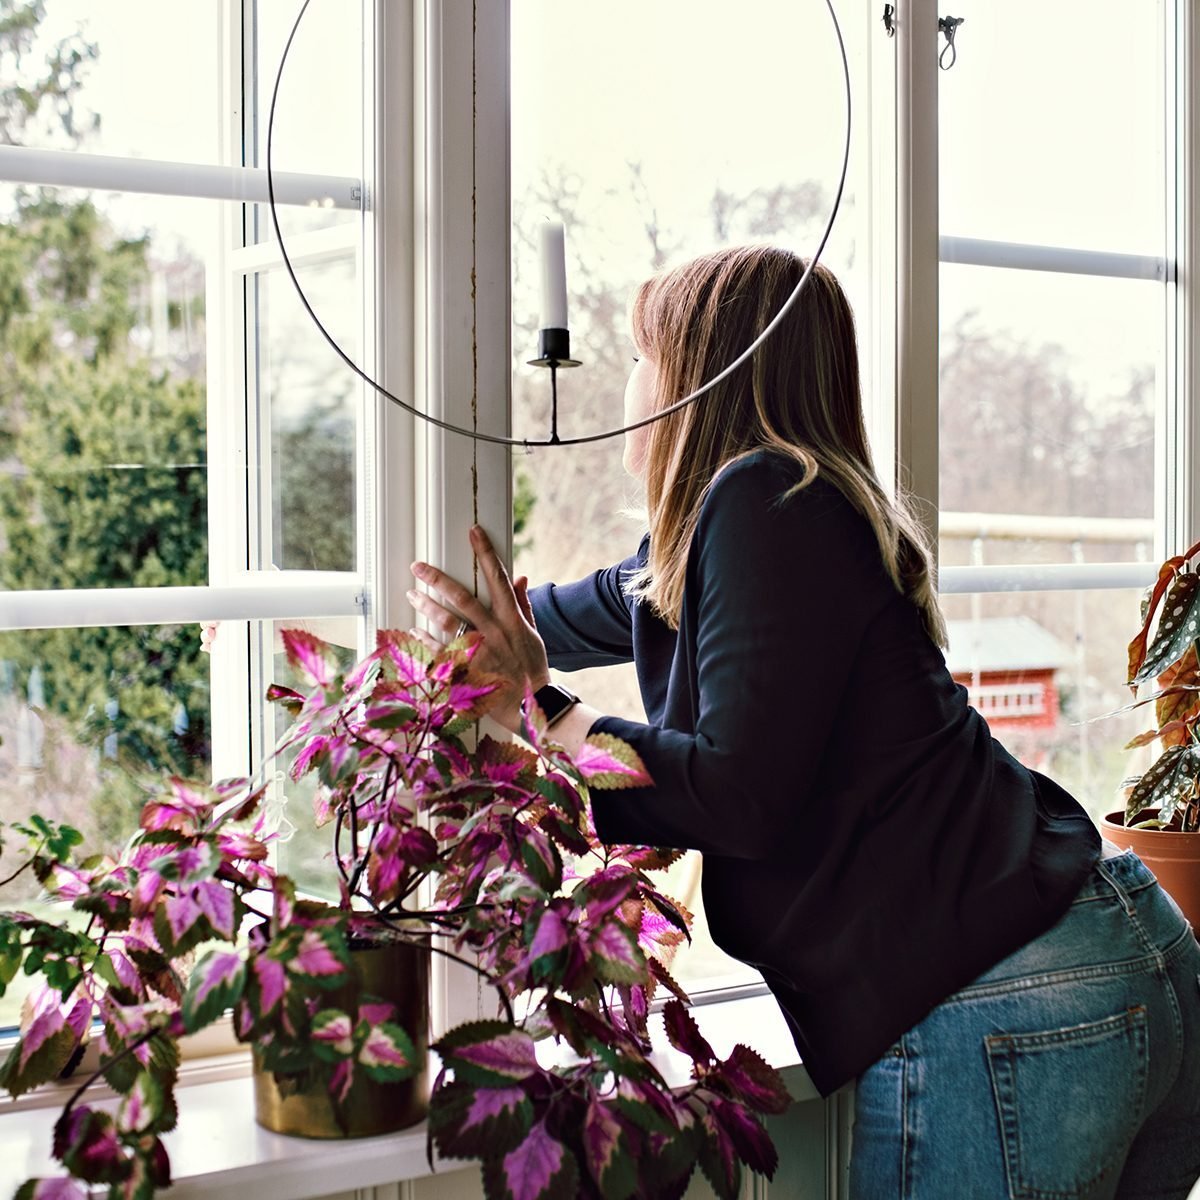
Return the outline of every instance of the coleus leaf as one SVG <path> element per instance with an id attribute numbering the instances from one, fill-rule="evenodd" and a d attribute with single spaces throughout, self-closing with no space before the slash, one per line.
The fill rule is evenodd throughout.
<path id="1" fill-rule="evenodd" d="M 514 741 L 500 741 L 486 734 L 479 739 L 474 757 L 476 769 L 486 778 L 496 783 L 532 783 L 535 775 L 538 759 L 529 749 Z"/>
<path id="2" fill-rule="evenodd" d="M 567 946 L 570 934 L 569 926 L 558 901 L 552 903 L 526 922 L 529 941 L 529 960 L 534 963 L 545 956 L 555 954 Z"/>
<path id="3" fill-rule="evenodd" d="M 168 896 L 154 909 L 153 924 L 155 936 L 159 944 L 170 957 L 178 957 L 213 935 L 212 931 L 199 904 L 190 889 L 181 894 Z"/>
<path id="4" fill-rule="evenodd" d="M 14 1200 L 88 1200 L 90 1192 L 86 1185 L 79 1181 L 63 1177 L 61 1178 L 39 1178 L 27 1180 L 15 1193 Z"/>
<path id="5" fill-rule="evenodd" d="M 310 1035 L 315 1044 L 314 1048 L 321 1057 L 331 1061 L 341 1058 L 349 1057 L 354 1051 L 354 1025 L 349 1014 L 339 1009 L 323 1009 L 315 1014 L 312 1020 Z"/>
<path id="6" fill-rule="evenodd" d="M 159 1122 L 167 1111 L 167 1105 L 163 1084 L 153 1073 L 144 1070 L 139 1072 L 129 1092 L 124 1096 L 117 1115 L 117 1126 L 122 1133 L 142 1134 L 153 1129 L 161 1129 Z"/>
<path id="7" fill-rule="evenodd" d="M 572 757 L 573 765 L 590 787 L 598 789 L 615 790 L 637 787 L 651 786 L 653 782 L 641 759 L 633 748 L 615 736 L 603 732 L 590 735 Z"/>
<path id="8" fill-rule="evenodd" d="M 687 1114 L 686 1124 L 681 1121 L 681 1127 L 669 1134 L 650 1134 L 645 1136 L 646 1148 L 638 1155 L 639 1196 L 661 1197 L 665 1200 L 682 1200 L 699 1156 L 701 1140 L 699 1122 Z"/>
<path id="9" fill-rule="evenodd" d="M 542 831 L 525 826 L 521 834 L 520 846 L 521 860 L 531 879 L 544 891 L 555 892 L 561 887 L 563 868 L 562 859 L 554 843 Z"/>
<path id="10" fill-rule="evenodd" d="M 524 1089 L 518 1086 L 496 1087 L 477 1087 L 456 1081 L 441 1082 L 435 1088 L 430 1099 L 429 1118 L 432 1137 L 441 1155 L 452 1158 L 482 1158 L 502 1155 L 517 1147 L 528 1131 L 533 1119 L 533 1106 Z"/>
<path id="11" fill-rule="evenodd" d="M 692 918 L 692 914 L 681 905 L 658 892 L 647 888 L 644 893 L 646 901 L 651 905 L 676 929 L 690 941 L 690 930 Z"/>
<path id="12" fill-rule="evenodd" d="M 700 1115 L 700 1124 L 703 1135 L 699 1164 L 719 1200 L 737 1200 L 741 1184 L 741 1165 L 732 1138 L 709 1110 Z"/>
<path id="13" fill-rule="evenodd" d="M 348 954 L 344 941 L 333 932 L 325 929 L 309 928 L 304 930 L 295 948 L 286 960 L 287 970 L 293 974 L 303 977 L 326 987 L 336 986 L 349 969 L 350 965 Z"/>
<path id="14" fill-rule="evenodd" d="M 580 857 L 587 854 L 591 847 L 586 837 L 580 830 L 557 813 L 552 811 L 547 811 L 538 818 L 538 826 L 561 847 L 570 853 Z"/>
<path id="15" fill-rule="evenodd" d="M 128 1179 L 132 1172 L 132 1163 L 119 1137 L 113 1117 L 107 1113 L 80 1104 L 59 1118 L 54 1130 L 53 1154 L 78 1178 L 91 1183 L 116 1184 Z"/>
<path id="16" fill-rule="evenodd" d="M 643 1130 L 649 1133 L 673 1136 L 679 1132 L 678 1115 L 669 1097 L 664 1091 L 665 1085 L 656 1080 L 624 1077 L 618 1080 L 616 1103 L 621 1113 Z"/>
<path id="17" fill-rule="evenodd" d="M 313 634 L 300 629 L 284 628 L 281 636 L 289 664 L 301 673 L 309 683 L 327 689 L 338 675 L 336 657 L 330 645 Z"/>
<path id="18" fill-rule="evenodd" d="M 477 1021 L 460 1025 L 443 1036 L 434 1046 L 446 1066 L 454 1070 L 456 1078 L 486 1086 L 500 1086 L 514 1082 L 520 1082 L 539 1071 L 533 1039 L 505 1021 Z"/>
<path id="19" fill-rule="evenodd" d="M 607 1198 L 621 1198 L 631 1196 L 637 1188 L 636 1164 L 630 1152 L 626 1126 L 612 1105 L 594 1098 L 589 1101 L 582 1128 L 582 1142 L 587 1168 L 601 1195 Z"/>
<path id="20" fill-rule="evenodd" d="M 636 935 L 623 925 L 613 921 L 608 921 L 596 928 L 591 929 L 586 936 L 587 951 L 597 979 L 611 983 L 635 983 L 640 979 L 645 968 L 645 957 L 637 943 Z"/>
<path id="21" fill-rule="evenodd" d="M 663 1008 L 664 1027 L 669 1043 L 698 1064 L 705 1065 L 716 1061 L 716 1057 L 710 1045 L 700 1032 L 692 1015 L 678 999 L 671 999 Z"/>
<path id="22" fill-rule="evenodd" d="M 399 1081 L 412 1077 L 419 1065 L 417 1052 L 410 1036 L 403 1028 L 394 1022 L 388 1021 L 367 1025 L 364 1033 L 360 1027 L 360 1035 L 363 1039 L 357 1057 L 358 1062 L 370 1077 L 380 1082 Z"/>
<path id="23" fill-rule="evenodd" d="M 201 911 L 216 934 L 232 942 L 236 937 L 238 921 L 236 897 L 233 890 L 223 883 L 213 880 L 198 884 L 193 893 L 195 900 Z"/>
<path id="24" fill-rule="evenodd" d="M 1139 780 L 1127 799 L 1124 823 L 1128 826 L 1145 808 L 1158 807 L 1158 819 L 1164 824 L 1170 821 L 1178 807 L 1196 793 L 1200 776 L 1200 747 L 1190 744 L 1168 748 Z"/>
<path id="25" fill-rule="evenodd" d="M 192 973 L 183 999 L 182 1010 L 184 1026 L 188 1033 L 193 1032 L 211 1023 L 239 1000 L 245 987 L 246 973 L 245 964 L 238 952 L 214 950 L 209 952 Z"/>
<path id="26" fill-rule="evenodd" d="M 507 1154 L 486 1159 L 482 1165 L 486 1200 L 577 1200 L 579 1179 L 577 1164 L 572 1153 L 547 1131 L 544 1122 L 539 1121 L 531 1129 L 523 1141 Z"/>
<path id="27" fill-rule="evenodd" d="M 719 1080 L 734 1098 L 744 1103 L 756 1112 L 772 1115 L 784 1113 L 792 1102 L 781 1074 L 753 1050 L 741 1043 L 734 1047 L 731 1055 L 708 1075 L 709 1084 Z"/>
<path id="28" fill-rule="evenodd" d="M 667 988 L 685 1005 L 690 1005 L 691 1000 L 688 994 L 673 977 L 663 963 L 651 955 L 648 959 L 648 964 L 653 977 Z"/>
<path id="29" fill-rule="evenodd" d="M 655 871 L 664 870 L 682 858 L 688 852 L 678 848 L 657 848 L 634 846 L 623 846 L 616 852 L 631 866 L 640 871 Z"/>
<path id="30" fill-rule="evenodd" d="M 79 1041 L 74 1032 L 60 1021 L 51 1032 L 35 1031 L 36 1043 L 31 1050 L 28 1044 L 28 1035 L 13 1046 L 0 1069 L 0 1084 L 12 1097 L 17 1097 L 59 1076 L 78 1047 Z"/>
<path id="31" fill-rule="evenodd" d="M 709 1101 L 709 1112 L 729 1138 L 739 1158 L 754 1171 L 769 1178 L 773 1177 L 778 1164 L 778 1153 L 767 1131 L 759 1119 L 740 1105 L 715 1097 Z"/>
<path id="32" fill-rule="evenodd" d="M 303 695 L 292 689 L 276 683 L 272 683 L 267 687 L 266 698 L 269 702 L 278 703 L 293 717 L 298 716 L 303 708 L 305 699 Z"/>
<path id="33" fill-rule="evenodd" d="M 1143 662 L 1131 680 L 1132 684 L 1139 684 L 1157 676 L 1181 658 L 1200 635 L 1200 574 L 1186 572 L 1177 576 L 1164 598 L 1159 624 L 1152 642 Z"/>

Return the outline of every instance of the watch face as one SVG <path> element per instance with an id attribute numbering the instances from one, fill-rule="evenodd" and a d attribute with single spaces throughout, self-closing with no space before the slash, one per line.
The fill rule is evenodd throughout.
<path id="1" fill-rule="evenodd" d="M 578 698 L 564 688 L 554 684 L 547 684 L 538 690 L 534 695 L 534 700 L 542 711 L 548 724 L 552 723 L 561 715 L 578 702 Z"/>

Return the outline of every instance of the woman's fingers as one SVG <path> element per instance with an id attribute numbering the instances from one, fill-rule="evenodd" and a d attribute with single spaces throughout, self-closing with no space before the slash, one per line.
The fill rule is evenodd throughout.
<path id="1" fill-rule="evenodd" d="M 528 596 L 528 578 L 520 575 L 514 582 L 513 587 L 518 608 L 528 623 L 536 629 L 536 623 L 531 605 Z"/>
<path id="2" fill-rule="evenodd" d="M 407 594 L 410 601 L 424 615 L 436 621 L 443 628 L 453 631 L 464 617 L 472 624 L 478 626 L 486 618 L 488 611 L 481 601 L 466 587 L 444 572 L 428 563 L 416 562 L 411 565 L 415 576 L 449 603 L 444 605 L 430 595 L 410 590 Z"/>
<path id="3" fill-rule="evenodd" d="M 444 646 L 424 630 L 414 628 L 409 630 L 409 635 L 413 637 L 428 649 L 435 653 L 444 649 Z"/>
<path id="4" fill-rule="evenodd" d="M 479 525 L 473 525 L 469 532 L 472 548 L 484 574 L 493 611 L 503 623 L 518 608 L 513 586 L 504 565 L 483 528 Z"/>
<path id="5" fill-rule="evenodd" d="M 430 595 L 410 589 L 406 593 L 407 597 L 415 610 L 429 620 L 432 626 L 453 638 L 462 622 L 462 618 L 442 605 Z"/>

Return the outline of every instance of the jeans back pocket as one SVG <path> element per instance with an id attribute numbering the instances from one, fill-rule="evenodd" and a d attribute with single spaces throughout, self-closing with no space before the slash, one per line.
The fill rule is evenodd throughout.
<path id="1" fill-rule="evenodd" d="M 984 1039 L 1003 1143 L 1010 1196 L 1015 1200 L 1074 1200 L 1088 1193 L 1105 1175 L 1121 1166 L 1143 1117 L 1148 1071 L 1147 1013 L 1144 1006 L 1136 1006 L 1103 1020 L 1054 1030 L 990 1036 Z"/>

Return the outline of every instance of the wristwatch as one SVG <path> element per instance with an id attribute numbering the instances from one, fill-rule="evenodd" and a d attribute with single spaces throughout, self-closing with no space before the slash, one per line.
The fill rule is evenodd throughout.
<path id="1" fill-rule="evenodd" d="M 552 726 L 580 701 L 578 697 L 566 689 L 554 683 L 548 683 L 533 693 L 533 700 L 542 711 L 546 719 L 547 728 Z"/>

